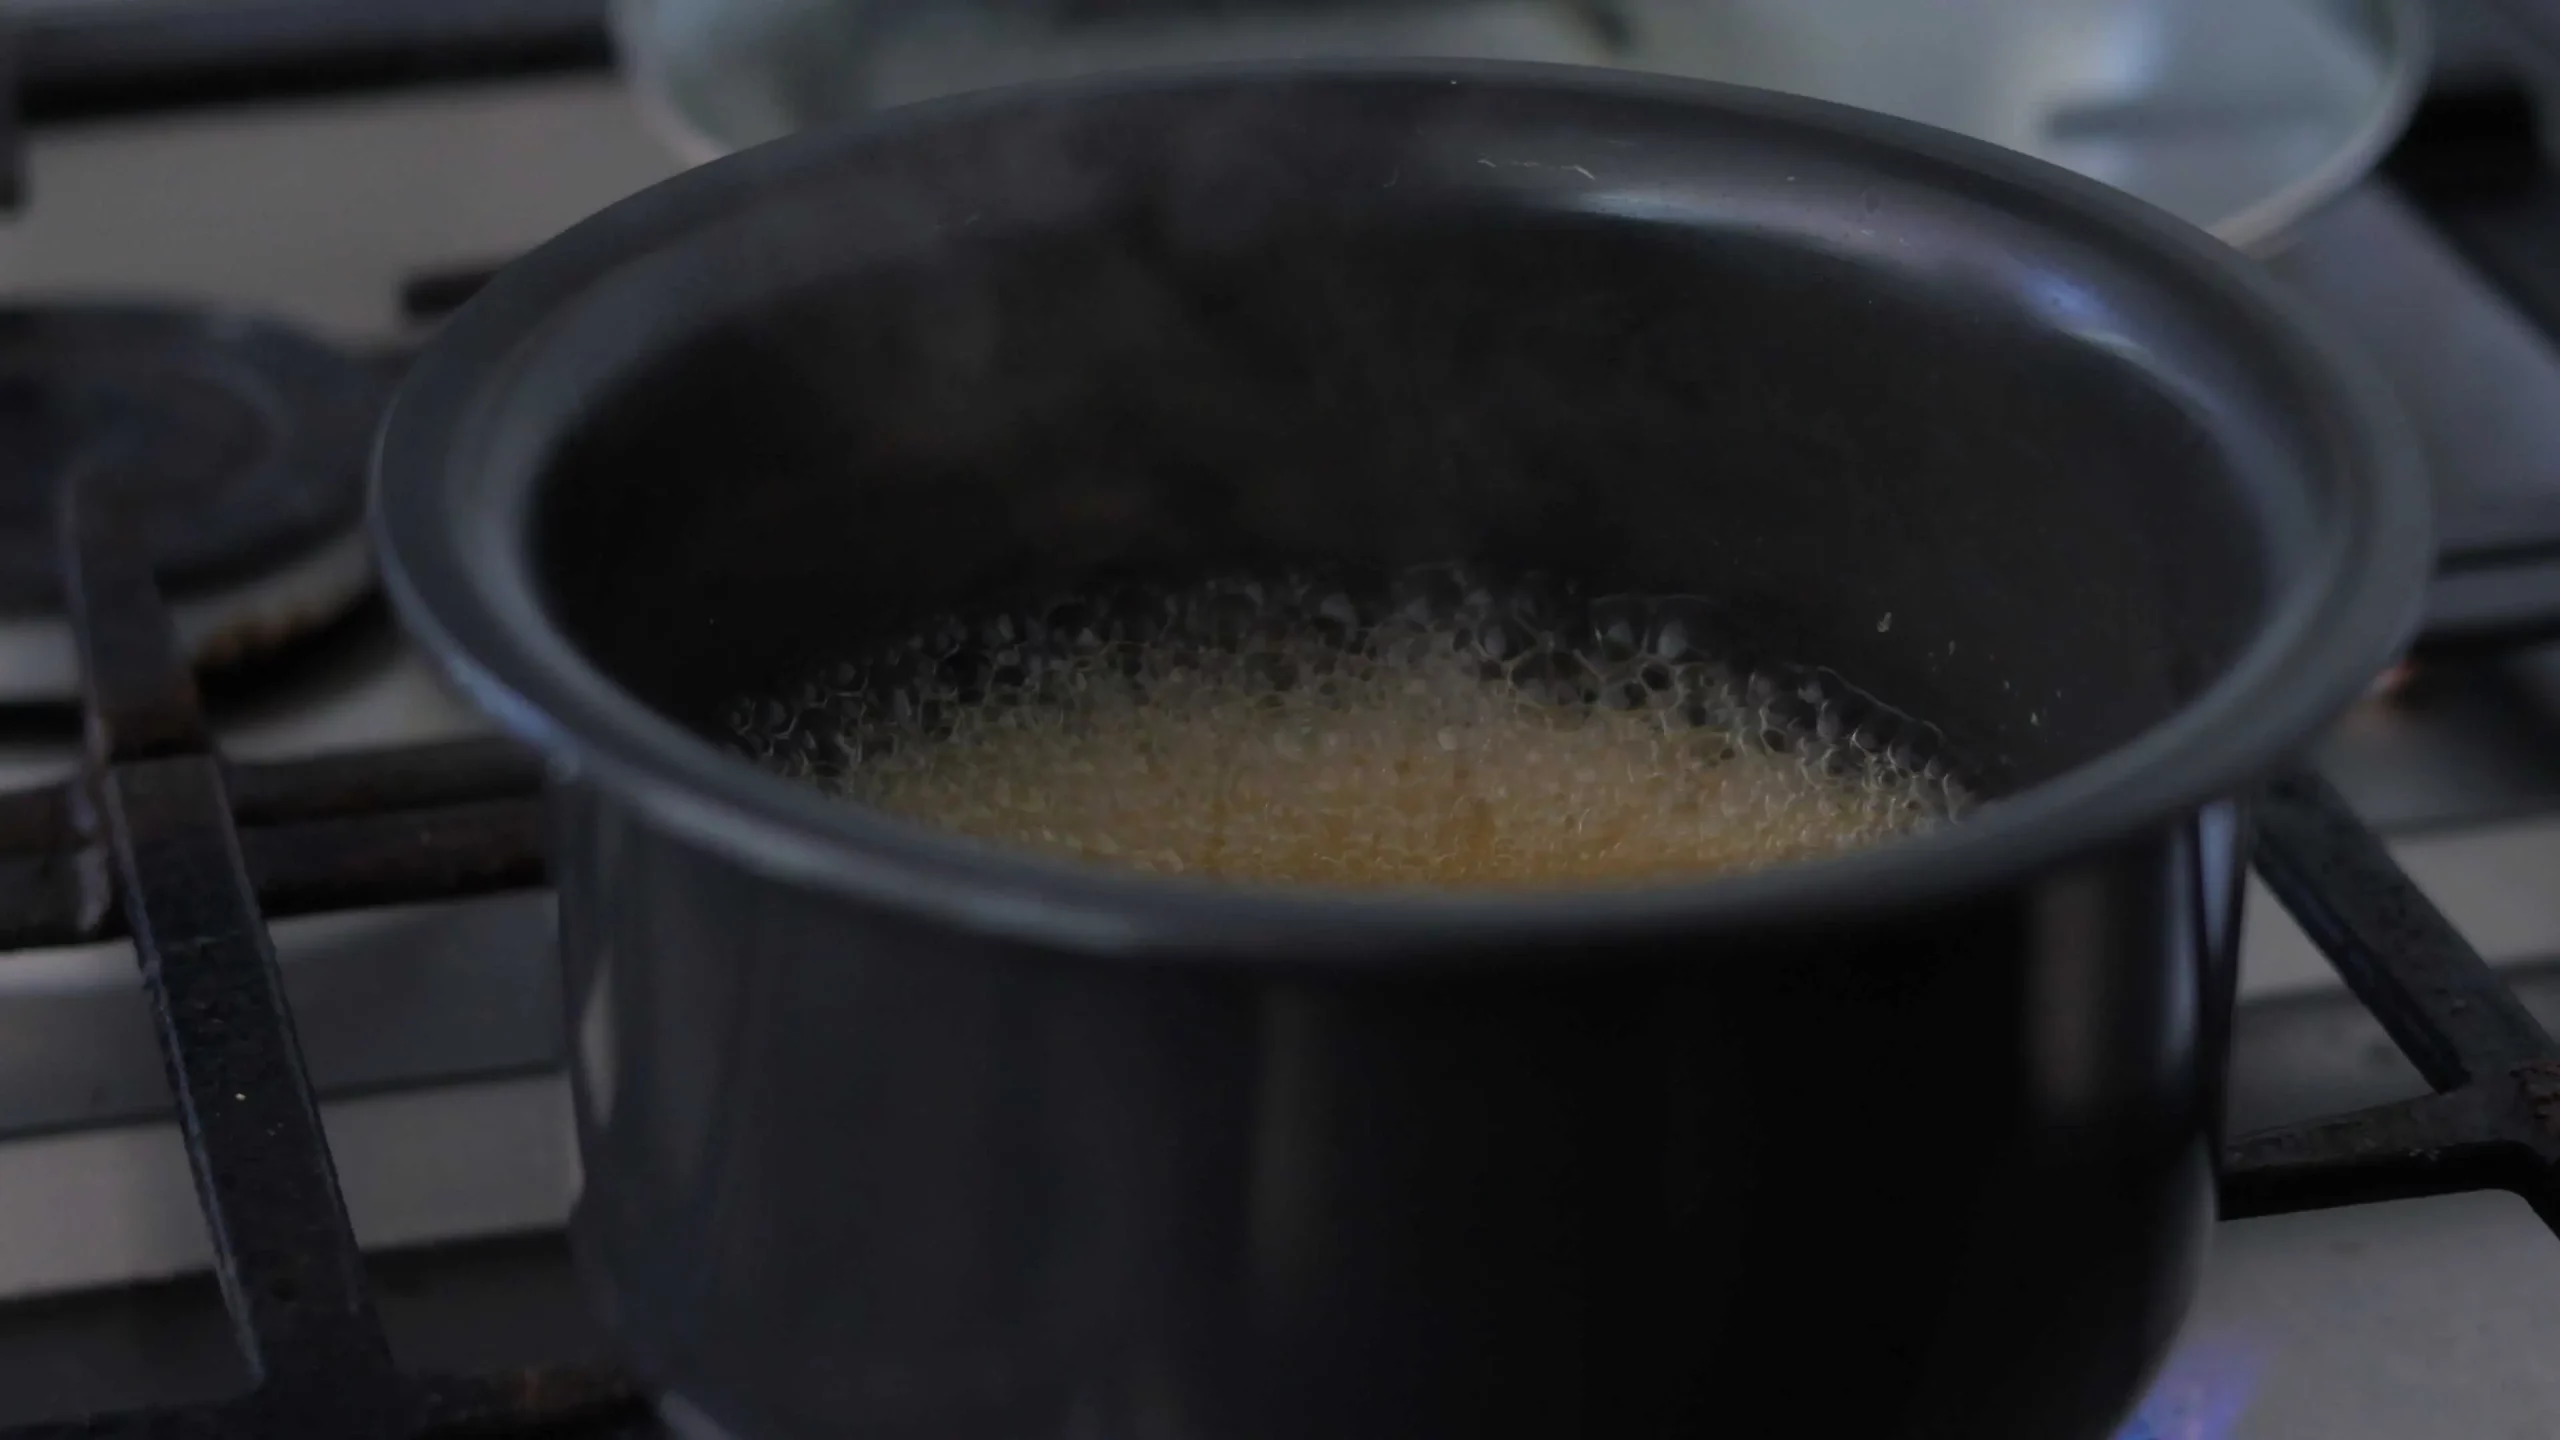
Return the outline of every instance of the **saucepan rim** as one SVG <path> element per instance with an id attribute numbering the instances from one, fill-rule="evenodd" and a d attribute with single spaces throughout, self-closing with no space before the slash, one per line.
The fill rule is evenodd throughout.
<path id="1" fill-rule="evenodd" d="M 2416 447 L 2393 401 L 2361 359 L 2228 246 L 2145 203 L 2046 163 L 1948 132 L 1820 101 L 1699 81 L 1534 63 L 1324 61 L 1123 73 L 934 100 L 763 145 L 686 172 L 605 210 L 509 266 L 428 345 L 403 384 L 376 445 L 372 522 L 387 587 L 405 624 L 466 694 L 552 760 L 553 773 L 750 872 L 980 932 L 1103 956 L 1315 964 L 1429 963 L 1497 951 L 1509 957 L 1568 957 L 1586 945 L 1646 937 L 1762 934 L 1781 925 L 1839 923 L 1980 897 L 2040 870 L 2152 831 L 2265 777 L 2351 702 L 2409 639 L 2433 556 L 2428 497 Z M 2169 279 L 2244 313 L 2341 458 L 2336 520 L 2235 663 L 2181 710 L 2082 766 L 1925 835 L 1830 859 L 1693 882 L 1494 893 L 1365 891 L 1204 881 L 1121 872 L 966 840 L 836 801 L 729 754 L 619 688 L 550 620 L 535 596 L 528 504 L 507 503 L 504 515 L 458 513 L 451 476 L 476 457 L 511 376 L 571 298 L 658 243 L 740 211 L 780 178 L 808 175 L 850 150 L 953 118 L 1151 88 L 1364 83 L 1516 87 L 1670 100 L 1788 127 L 1809 142 L 1891 148 L 1973 186 L 2003 186 L 2140 245 Z M 538 476 L 511 481 L 526 501 Z"/>

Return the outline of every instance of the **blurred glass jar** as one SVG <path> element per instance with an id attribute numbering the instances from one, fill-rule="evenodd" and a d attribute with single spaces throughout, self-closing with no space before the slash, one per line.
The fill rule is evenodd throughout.
<path id="1" fill-rule="evenodd" d="M 1116 69 L 1227 60 L 1415 56 L 1599 64 L 1730 81 L 1825 98 L 1958 130 L 2057 162 L 2142 196 L 2249 249 L 2271 250 L 2308 211 L 2356 182 L 2396 134 L 2423 83 L 2427 51 L 2422 0 L 615 0 L 614 20 L 627 71 L 644 105 L 683 156 L 694 161 L 878 107 L 979 88 Z"/>
<path id="2" fill-rule="evenodd" d="M 1609 64 L 1626 37 L 1614 0 L 615 0 L 615 26 L 626 69 L 693 159 L 882 106 L 1011 83 L 1121 69 L 1222 60 L 1421 56 Z"/>

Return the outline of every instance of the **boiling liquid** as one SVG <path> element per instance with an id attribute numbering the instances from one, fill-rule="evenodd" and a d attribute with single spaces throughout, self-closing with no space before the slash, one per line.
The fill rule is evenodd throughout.
<path id="1" fill-rule="evenodd" d="M 1067 600 L 1016 616 L 939 623 L 867 662 L 842 665 L 788 703 L 741 706 L 735 726 L 749 751 L 848 800 L 978 838 L 1163 874 L 1349 886 L 1499 887 L 1706 876 L 1831 855 L 1912 833 L 1954 816 L 1966 797 L 1939 765 L 1871 720 L 1857 726 L 1815 688 L 1738 675 L 1696 650 L 1674 607 L 1617 597 L 1587 604 L 1528 599 L 1432 571 L 1371 602 L 1312 578 Z"/>

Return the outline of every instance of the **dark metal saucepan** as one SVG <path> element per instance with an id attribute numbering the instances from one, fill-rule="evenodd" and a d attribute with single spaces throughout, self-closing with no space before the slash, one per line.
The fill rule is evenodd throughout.
<path id="1" fill-rule="evenodd" d="M 380 443 L 378 531 L 400 611 L 468 691 L 551 756 L 563 781 L 557 855 L 586 1185 L 574 1232 L 613 1332 L 681 1425 L 748 1436 L 1456 1437 L 1728 1433 L 2095 1440 L 2125 1411 L 2179 1318 L 2206 1234 L 2244 821 L 2230 798 L 2304 743 L 2395 651 L 2428 564 L 2427 510 L 2409 446 L 2372 384 L 2222 245 L 2100 185 L 1982 143 L 1801 99 L 1599 71 L 1449 65 L 1149 74 L 934 102 L 719 160 L 617 206 L 509 268 L 417 363 Z M 1273 557 L 1525 563 L 1620 589 L 1699 594 L 1762 650 L 1836 671 L 1942 729 L 1997 800 L 1955 827 L 1851 857 L 1714 883 L 1532 896 L 1351 895 L 1160 880 L 1004 853 L 848 807 L 759 771 L 709 737 L 727 703 L 941 606 L 1108 567 L 1208 568 Z"/>

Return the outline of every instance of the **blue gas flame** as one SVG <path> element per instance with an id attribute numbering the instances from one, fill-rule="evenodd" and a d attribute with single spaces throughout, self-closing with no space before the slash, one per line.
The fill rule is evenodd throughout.
<path id="1" fill-rule="evenodd" d="M 2230 1440 L 2246 1410 L 2258 1370 L 2248 1346 L 2227 1337 L 2193 1337 L 2174 1354 L 2136 1414 L 2118 1434 L 2115 1440 Z"/>

